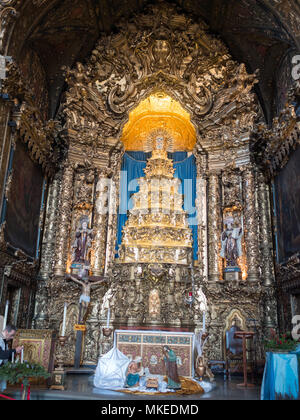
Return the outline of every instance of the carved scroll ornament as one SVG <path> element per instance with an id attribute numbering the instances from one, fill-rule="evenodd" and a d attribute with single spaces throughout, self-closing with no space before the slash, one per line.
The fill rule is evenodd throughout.
<path id="1" fill-rule="evenodd" d="M 232 60 L 224 44 L 207 33 L 207 27 L 201 22 L 196 22 L 184 15 L 179 14 L 173 6 L 161 4 L 148 6 L 145 13 L 135 16 L 129 21 L 120 20 L 117 34 L 103 35 L 96 47 L 92 52 L 89 62 L 84 67 L 80 62 L 71 70 L 66 68 L 66 80 L 69 85 L 64 111 L 67 117 L 68 127 L 79 132 L 89 129 L 103 139 L 113 137 L 118 137 L 128 118 L 128 113 L 148 96 L 157 92 L 163 92 L 179 102 L 191 115 L 192 122 L 208 137 L 210 132 L 213 139 L 225 141 L 226 134 L 216 132 L 221 123 L 230 125 L 229 131 L 235 130 L 232 142 L 253 127 L 253 120 L 256 114 L 254 95 L 251 91 L 253 85 L 257 83 L 256 74 L 248 75 L 244 65 L 239 65 Z M 231 122 L 233 116 L 238 122 L 233 129 Z"/>

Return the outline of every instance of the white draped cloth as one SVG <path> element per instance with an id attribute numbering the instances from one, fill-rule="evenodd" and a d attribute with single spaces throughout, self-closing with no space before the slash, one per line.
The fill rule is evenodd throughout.
<path id="1" fill-rule="evenodd" d="M 101 357 L 99 359 L 94 378 L 94 386 L 98 388 L 111 389 L 119 389 L 124 387 L 126 378 L 126 374 L 128 366 L 131 360 L 115 347 L 107 353 Z"/>

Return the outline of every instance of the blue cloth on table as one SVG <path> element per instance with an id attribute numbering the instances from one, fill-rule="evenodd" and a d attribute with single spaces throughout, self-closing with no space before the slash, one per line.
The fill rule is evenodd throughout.
<path id="1" fill-rule="evenodd" d="M 261 400 L 291 399 L 300 399 L 299 386 L 299 377 L 298 358 L 298 354 L 293 353 L 285 354 L 268 352 L 266 355 L 266 362 L 263 379 L 261 390 Z"/>
<path id="2" fill-rule="evenodd" d="M 294 352 L 290 352 L 292 353 L 295 353 L 299 355 L 300 355 L 300 344 L 299 344 Z"/>

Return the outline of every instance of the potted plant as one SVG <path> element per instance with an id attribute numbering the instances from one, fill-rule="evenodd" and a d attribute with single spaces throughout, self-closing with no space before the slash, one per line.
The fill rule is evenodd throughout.
<path id="1" fill-rule="evenodd" d="M 4 364 L 0 367 L 0 378 L 6 381 L 12 385 L 22 383 L 23 387 L 22 394 L 22 400 L 25 400 L 26 396 L 28 392 L 29 382 L 31 378 L 44 378 L 46 379 L 50 377 L 50 374 L 46 371 L 44 367 L 38 364 L 31 363 L 27 362 L 22 363 L 18 362 L 14 363 L 9 362 Z"/>
<path id="2" fill-rule="evenodd" d="M 264 343 L 265 350 L 268 352 L 287 353 L 291 352 L 296 350 L 298 343 L 297 341 L 293 340 L 293 339 L 289 333 L 287 334 L 276 334 L 276 333 L 272 328 L 271 332 L 271 336 L 270 339 L 265 340 Z"/>

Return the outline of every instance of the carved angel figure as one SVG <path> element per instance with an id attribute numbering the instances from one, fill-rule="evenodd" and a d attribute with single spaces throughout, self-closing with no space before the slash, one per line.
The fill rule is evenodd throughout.
<path id="1" fill-rule="evenodd" d="M 109 308 L 110 308 L 112 299 L 113 299 L 115 292 L 112 288 L 109 288 L 105 294 L 103 298 L 103 300 L 101 308 L 101 316 L 105 316 L 106 313 Z"/>
<path id="2" fill-rule="evenodd" d="M 207 312 L 208 308 L 207 299 L 201 287 L 196 291 L 195 302 L 195 304 L 197 308 L 200 312 Z"/>

